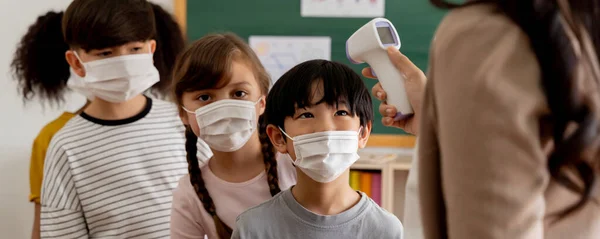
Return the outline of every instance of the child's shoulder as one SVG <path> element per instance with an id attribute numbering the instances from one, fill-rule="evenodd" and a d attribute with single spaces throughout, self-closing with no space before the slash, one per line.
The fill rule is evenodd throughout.
<path id="1" fill-rule="evenodd" d="M 70 143 L 75 142 L 82 139 L 81 132 L 88 130 L 92 124 L 79 115 L 68 115 L 68 114 L 58 118 L 57 120 L 51 123 L 54 126 L 61 126 L 60 128 L 56 128 L 56 131 L 54 135 L 51 139 L 50 144 L 56 143 L 60 143 L 60 145 L 66 145 Z"/>
<path id="2" fill-rule="evenodd" d="M 161 99 L 150 97 L 146 97 L 150 99 L 151 99 L 154 106 L 167 106 L 171 107 L 176 108 L 176 104 L 172 102 Z"/>
<path id="3" fill-rule="evenodd" d="M 365 228 L 372 228 L 374 233 L 377 232 L 376 234 L 383 233 L 382 238 L 400 238 L 403 233 L 403 226 L 400 220 L 393 214 L 380 207 L 379 205 L 370 198 L 367 198 L 369 204 L 371 204 L 369 212 L 365 216 L 363 223 L 372 224 Z M 366 194 L 362 193 L 364 197 L 368 197 Z"/>
<path id="4" fill-rule="evenodd" d="M 44 126 L 40 131 L 37 136 L 35 140 L 37 142 L 46 142 L 46 147 L 50 142 L 50 141 L 54 135 L 60 131 L 67 123 L 67 122 L 77 115 L 74 114 L 69 112 L 63 112 L 60 116 L 55 119 Z"/>
<path id="5" fill-rule="evenodd" d="M 179 112 L 176 104 L 175 103 L 159 99 L 149 98 L 152 102 L 152 111 L 164 112 L 168 112 L 177 113 Z"/>
<path id="6" fill-rule="evenodd" d="M 173 196 L 173 205 L 186 204 L 184 203 L 194 202 L 197 200 L 199 201 L 196 194 L 195 190 L 190 181 L 190 177 L 189 174 L 186 174 L 180 178 L 176 187 L 172 192 Z"/>
<path id="7" fill-rule="evenodd" d="M 256 206 L 252 207 L 248 209 L 242 213 L 237 217 L 236 221 L 238 225 L 243 225 L 247 227 L 252 227 L 252 222 L 257 222 L 256 218 L 266 219 L 262 221 L 266 221 L 270 218 L 277 217 L 277 214 L 281 213 L 281 209 L 286 205 L 282 196 L 282 195 L 288 191 L 289 189 L 280 192 L 272 198 Z"/>
<path id="8" fill-rule="evenodd" d="M 149 98 L 152 102 L 151 108 L 147 118 L 153 120 L 159 119 L 162 120 L 166 120 L 170 122 L 172 120 L 176 121 L 176 124 L 181 124 L 179 114 L 179 109 L 175 103 L 158 99 Z"/>
<path id="9" fill-rule="evenodd" d="M 288 191 L 284 190 L 269 200 L 247 210 L 239 215 L 236 220 L 236 226 L 233 238 L 277 238 L 272 235 L 277 229 L 281 214 L 284 212 L 285 203 L 282 195 Z"/>

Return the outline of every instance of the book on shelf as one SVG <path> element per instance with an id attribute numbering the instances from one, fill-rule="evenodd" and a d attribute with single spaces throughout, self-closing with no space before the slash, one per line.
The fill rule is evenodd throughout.
<path id="1" fill-rule="evenodd" d="M 350 173 L 350 186 L 355 190 L 360 191 L 360 172 L 355 170 L 351 170 Z"/>
<path id="2" fill-rule="evenodd" d="M 372 184 L 371 186 L 372 173 L 368 172 L 361 172 L 360 175 L 360 191 L 364 192 L 365 194 L 371 198 L 372 198 L 371 190 Z"/>
<path id="3" fill-rule="evenodd" d="M 374 173 L 372 174 L 371 185 L 371 191 L 372 195 L 371 197 L 377 204 L 381 206 L 382 205 L 381 203 L 382 193 L 381 195 L 382 188 L 381 186 L 382 182 L 381 173 Z"/>
<path id="4" fill-rule="evenodd" d="M 381 196 L 382 188 L 382 183 L 381 172 L 377 171 L 355 170 L 350 170 L 350 186 L 355 190 L 363 192 L 372 199 L 379 205 L 381 206 L 381 202 L 382 194 Z"/>

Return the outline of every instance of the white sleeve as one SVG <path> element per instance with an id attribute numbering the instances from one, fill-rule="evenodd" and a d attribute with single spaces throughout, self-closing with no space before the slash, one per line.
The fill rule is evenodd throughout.
<path id="1" fill-rule="evenodd" d="M 41 201 L 41 220 L 40 224 L 41 238 L 88 238 L 88 232 L 87 227 L 75 186 L 70 166 L 68 162 L 66 152 L 59 146 L 52 142 L 48 148 L 51 153 L 46 156 Z"/>

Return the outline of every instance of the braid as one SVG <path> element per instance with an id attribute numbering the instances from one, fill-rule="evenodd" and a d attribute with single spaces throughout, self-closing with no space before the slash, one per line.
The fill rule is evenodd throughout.
<path id="1" fill-rule="evenodd" d="M 280 192 L 277 169 L 277 163 L 276 159 L 275 150 L 273 146 L 266 133 L 267 124 L 264 116 L 260 116 L 259 121 L 259 136 L 261 143 L 262 147 L 261 147 L 263 155 L 265 166 L 265 170 L 267 174 L 267 178 L 270 191 L 271 195 L 274 196 Z"/>
<path id="2" fill-rule="evenodd" d="M 222 239 L 230 238 L 232 233 L 232 229 L 222 222 L 216 213 L 216 208 L 212 199 L 209 194 L 208 190 L 206 189 L 199 165 L 197 157 L 197 137 L 189 127 L 186 127 L 186 156 L 188 164 L 188 169 L 190 177 L 190 181 L 199 199 L 202 203 L 205 209 L 212 217 L 216 227 L 218 236 Z"/>

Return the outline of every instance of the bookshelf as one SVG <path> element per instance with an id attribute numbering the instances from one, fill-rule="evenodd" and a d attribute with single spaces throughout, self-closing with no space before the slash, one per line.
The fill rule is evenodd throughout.
<path id="1" fill-rule="evenodd" d="M 409 170 L 412 162 L 413 149 L 405 148 L 373 147 L 368 147 L 359 151 L 360 158 L 356 163 L 351 166 L 351 185 L 356 184 L 353 180 L 352 172 L 359 172 L 361 176 L 358 176 L 359 180 L 362 178 L 362 174 L 380 174 L 381 182 L 377 183 L 369 182 L 373 185 L 380 185 L 380 204 L 382 208 L 392 213 L 402 220 L 404 213 L 404 198 L 405 188 Z M 364 191 L 359 186 L 358 190 Z M 365 191 L 372 191 L 370 188 Z M 376 195 L 374 199 L 378 197 Z"/>

